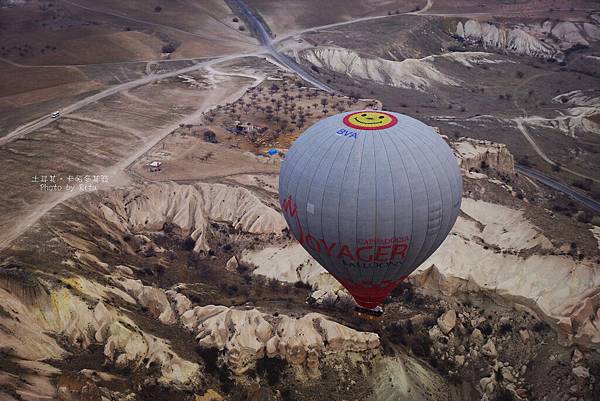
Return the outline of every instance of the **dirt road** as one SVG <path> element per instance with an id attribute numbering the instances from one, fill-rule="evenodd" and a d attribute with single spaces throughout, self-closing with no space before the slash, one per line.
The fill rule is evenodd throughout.
<path id="1" fill-rule="evenodd" d="M 248 52 L 250 53 L 239 53 L 216 58 L 206 61 L 200 62 L 192 66 L 170 72 L 159 74 L 153 74 L 139 79 L 114 86 L 65 107 L 60 111 L 63 116 L 76 111 L 86 106 L 112 95 L 156 81 L 201 69 L 214 64 L 246 56 L 259 55 L 260 53 Z M 55 121 L 50 116 L 46 116 L 23 125 L 10 132 L 0 139 L 0 147 L 16 139 L 48 125 Z"/>
<path id="2" fill-rule="evenodd" d="M 233 102 L 244 94 L 249 87 L 258 85 L 265 77 L 246 74 L 232 74 L 221 72 L 210 67 L 217 60 L 213 60 L 212 64 L 205 65 L 208 69 L 209 74 L 223 76 L 242 76 L 255 79 L 252 84 L 240 85 L 238 80 L 233 79 L 228 82 L 222 82 L 211 91 L 203 99 L 196 111 L 170 124 L 146 139 L 143 145 L 108 169 L 105 174 L 111 178 L 108 184 L 98 184 L 98 190 L 104 190 L 116 186 L 126 185 L 130 183 L 130 177 L 126 171 L 129 166 L 182 124 L 189 124 L 197 121 L 202 114 L 219 104 Z M 19 217 L 19 225 L 12 229 L 0 233 L 0 250 L 4 249 L 25 232 L 54 207 L 80 194 L 80 192 L 72 191 L 49 196 L 43 204 L 32 205 L 32 209 Z M 127 130 L 132 130 L 128 127 L 122 127 L 116 122 L 109 122 L 111 127 Z M 78 115 L 75 119 L 90 120 Z M 109 93 L 117 93 L 118 91 Z"/>

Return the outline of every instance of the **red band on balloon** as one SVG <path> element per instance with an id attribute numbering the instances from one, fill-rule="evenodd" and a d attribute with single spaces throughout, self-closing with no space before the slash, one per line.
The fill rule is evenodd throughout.
<path id="1" fill-rule="evenodd" d="M 336 276 L 336 278 L 348 291 L 354 298 L 358 305 L 364 308 L 372 309 L 381 304 L 389 295 L 407 276 L 402 276 L 401 278 L 395 281 L 385 281 L 378 285 L 371 285 L 363 283 L 353 283 L 347 280 L 344 280 Z"/>

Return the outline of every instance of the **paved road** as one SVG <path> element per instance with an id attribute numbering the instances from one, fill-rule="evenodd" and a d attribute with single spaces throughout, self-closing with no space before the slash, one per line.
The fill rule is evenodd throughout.
<path id="1" fill-rule="evenodd" d="M 315 78 L 307 72 L 298 64 L 293 60 L 287 56 L 279 52 L 273 45 L 273 41 L 268 31 L 261 21 L 243 0 L 233 0 L 233 3 L 237 5 L 246 17 L 247 22 L 251 25 L 254 31 L 259 36 L 258 39 L 265 48 L 266 50 L 275 60 L 288 69 L 294 72 L 304 80 L 314 86 L 322 90 L 332 93 L 336 92 L 333 88 Z"/>
<path id="2" fill-rule="evenodd" d="M 574 200 L 582 204 L 600 214 L 600 202 L 593 199 L 572 188 L 541 173 L 532 169 L 519 165 L 515 167 L 518 172 L 536 180 L 545 185 L 565 194 Z"/>

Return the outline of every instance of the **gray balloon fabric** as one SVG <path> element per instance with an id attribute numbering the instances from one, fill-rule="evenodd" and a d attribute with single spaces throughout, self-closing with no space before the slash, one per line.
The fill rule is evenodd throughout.
<path id="1" fill-rule="evenodd" d="M 313 125 L 300 136 L 289 150 L 281 167 L 279 186 L 280 203 L 290 230 L 303 247 L 351 293 L 360 306 L 372 308 L 380 304 L 396 286 L 436 250 L 449 233 L 458 216 L 462 194 L 462 181 L 457 161 L 448 145 L 432 128 L 417 120 L 402 114 L 371 110 L 344 113 L 329 117 Z"/>

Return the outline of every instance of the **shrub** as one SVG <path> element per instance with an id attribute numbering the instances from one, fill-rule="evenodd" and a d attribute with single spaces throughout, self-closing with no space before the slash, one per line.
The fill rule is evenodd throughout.
<path id="1" fill-rule="evenodd" d="M 192 237 L 188 237 L 182 242 L 181 247 L 181 249 L 185 251 L 191 251 L 194 249 L 195 245 L 195 241 Z"/>
<path id="2" fill-rule="evenodd" d="M 416 333 L 418 334 L 409 336 L 408 345 L 416 356 L 421 358 L 430 356 L 430 348 L 432 344 L 432 340 L 430 338 L 427 333 Z"/>
<path id="3" fill-rule="evenodd" d="M 589 214 L 584 211 L 580 211 L 576 214 L 576 218 L 578 222 L 585 223 L 589 223 L 591 222 L 591 218 L 590 214 Z"/>
<path id="4" fill-rule="evenodd" d="M 278 358 L 263 358 L 258 360 L 256 364 L 256 369 L 257 373 L 266 377 L 267 381 L 270 386 L 275 386 L 281 382 L 281 376 L 284 371 L 288 365 L 286 361 Z"/>
<path id="5" fill-rule="evenodd" d="M 290 388 L 286 388 L 281 392 L 282 398 L 283 401 L 294 401 L 295 399 L 294 394 Z"/>
<path id="6" fill-rule="evenodd" d="M 525 167 L 531 167 L 532 165 L 532 164 L 529 159 L 527 155 L 526 155 L 521 158 L 518 159 L 517 163 Z"/>
<path id="7" fill-rule="evenodd" d="M 496 401 L 514 401 L 514 397 L 512 393 L 507 389 L 505 388 L 501 388 L 496 394 L 495 398 L 493 399 Z"/>
<path id="8" fill-rule="evenodd" d="M 202 359 L 207 373 L 211 374 L 215 373 L 219 370 L 218 361 L 218 354 L 219 352 L 217 348 L 204 348 L 199 346 L 195 348 L 197 353 Z"/>
<path id="9" fill-rule="evenodd" d="M 211 130 L 207 130 L 203 133 L 203 137 L 204 141 L 211 143 L 218 143 L 215 132 L 214 132 Z"/>
<path id="10" fill-rule="evenodd" d="M 275 291 L 280 289 L 281 284 L 277 279 L 273 278 L 269 278 L 267 282 L 268 287 Z"/>
<path id="11" fill-rule="evenodd" d="M 545 323 L 541 321 L 538 321 L 533 325 L 532 330 L 536 332 L 541 332 L 545 330 L 546 326 L 546 324 Z"/>
<path id="12" fill-rule="evenodd" d="M 160 12 L 162 11 L 162 7 L 160 6 L 156 6 L 154 9 L 155 12 Z"/>
<path id="13" fill-rule="evenodd" d="M 511 324 L 509 323 L 504 323 L 500 326 L 499 333 L 501 335 L 503 335 L 513 331 L 513 328 Z"/>
<path id="14" fill-rule="evenodd" d="M 347 295 L 348 296 L 340 296 L 338 299 L 338 305 L 339 309 L 345 312 L 349 312 L 353 310 L 355 306 L 355 302 L 351 296 Z"/>
<path id="15" fill-rule="evenodd" d="M 592 181 L 589 179 L 584 179 L 580 180 L 577 180 L 573 182 L 573 186 L 574 186 L 587 191 L 590 191 L 592 186 Z"/>
<path id="16" fill-rule="evenodd" d="M 491 325 L 487 322 L 481 327 L 481 332 L 485 335 L 489 336 L 490 335 L 493 333 L 493 329 Z"/>
<path id="17" fill-rule="evenodd" d="M 164 53 L 172 53 L 176 50 L 177 46 L 173 43 L 169 43 L 163 46 L 162 47 L 161 52 Z"/>
<path id="18" fill-rule="evenodd" d="M 323 297 L 322 302 L 322 306 L 326 309 L 330 309 L 330 310 L 335 308 L 336 301 L 337 299 L 336 295 L 329 293 Z"/>
<path id="19" fill-rule="evenodd" d="M 296 288 L 303 289 L 312 290 L 312 286 L 310 284 L 303 282 L 299 280 L 294 283 L 294 287 Z"/>

